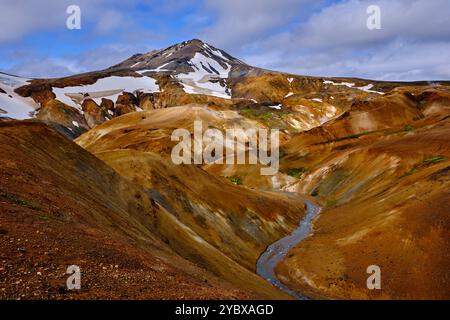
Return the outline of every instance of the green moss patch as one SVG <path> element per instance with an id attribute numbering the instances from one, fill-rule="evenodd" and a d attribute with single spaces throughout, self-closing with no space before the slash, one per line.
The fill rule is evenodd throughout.
<path id="1" fill-rule="evenodd" d="M 236 185 L 242 185 L 242 177 L 238 176 L 239 175 L 235 175 L 233 176 L 227 177 L 228 180 L 232 183 Z"/>
<path id="2" fill-rule="evenodd" d="M 41 206 L 37 203 L 31 200 L 21 198 L 15 195 L 7 193 L 1 193 L 0 195 L 0 199 L 1 199 L 8 202 L 35 210 L 39 210 L 38 211 L 42 210 Z"/>

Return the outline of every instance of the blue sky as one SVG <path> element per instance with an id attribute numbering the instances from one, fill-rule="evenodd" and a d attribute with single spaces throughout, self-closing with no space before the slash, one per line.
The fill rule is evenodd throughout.
<path id="1" fill-rule="evenodd" d="M 352 76 L 385 80 L 450 80 L 450 0 L 245 0 L 159 0 L 57 0 L 0 0 L 0 70 L 28 77 L 55 77 L 105 68 L 135 54 L 165 47 L 188 39 L 199 38 L 253 65 L 271 69 L 301 74 L 323 76 Z M 66 29 L 66 7 L 73 3 L 81 8 L 81 30 Z M 367 7 L 374 4 L 381 8 L 381 30 L 370 30 L 366 27 Z"/>

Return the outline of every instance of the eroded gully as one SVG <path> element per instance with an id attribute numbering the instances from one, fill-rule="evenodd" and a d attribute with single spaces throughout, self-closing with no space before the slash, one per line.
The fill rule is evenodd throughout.
<path id="1" fill-rule="evenodd" d="M 257 274 L 265 279 L 281 290 L 299 299 L 307 299 L 307 297 L 283 284 L 277 277 L 275 273 L 275 269 L 278 263 L 284 259 L 291 248 L 297 245 L 307 237 L 311 233 L 313 219 L 318 215 L 321 210 L 321 207 L 311 201 L 304 199 L 307 209 L 306 213 L 299 225 L 291 234 L 279 240 L 268 246 L 265 252 L 263 252 L 257 262 L 256 269 Z"/>

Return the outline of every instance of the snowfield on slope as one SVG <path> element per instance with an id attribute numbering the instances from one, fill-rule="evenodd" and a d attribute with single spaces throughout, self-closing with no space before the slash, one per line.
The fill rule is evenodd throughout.
<path id="1" fill-rule="evenodd" d="M 268 107 L 270 108 L 280 110 L 282 109 L 282 104 L 276 104 L 278 105 L 272 105 Z"/>
<path id="2" fill-rule="evenodd" d="M 0 73 L 0 112 L 0 117 L 6 117 L 19 120 L 27 119 L 32 118 L 35 111 L 39 106 L 30 98 L 26 98 L 22 97 L 14 92 L 14 89 L 23 85 L 27 83 L 28 79 Z"/>
<path id="3" fill-rule="evenodd" d="M 384 95 L 384 93 L 382 92 L 371 90 L 374 86 L 373 84 L 369 84 L 365 86 L 359 87 L 355 87 L 355 83 L 344 82 L 338 83 L 328 80 L 324 80 L 323 83 L 326 84 L 330 84 L 336 86 L 345 86 L 349 88 L 353 88 L 356 89 L 370 93 L 374 93 L 382 95 Z"/>
<path id="4" fill-rule="evenodd" d="M 220 50 L 211 48 L 208 44 L 204 43 L 203 46 L 207 51 L 206 52 L 206 53 L 215 55 L 224 60 L 229 61 L 229 59 L 223 55 L 221 51 Z"/>
<path id="5" fill-rule="evenodd" d="M 290 93 L 286 94 L 284 98 L 287 98 L 295 94 L 292 92 L 288 92 Z"/>
<path id="6" fill-rule="evenodd" d="M 206 56 L 201 53 L 196 53 L 190 61 L 191 66 L 193 67 L 195 71 L 187 73 L 180 73 L 174 77 L 179 80 L 183 86 L 185 92 L 191 94 L 204 94 L 227 99 L 231 99 L 231 94 L 229 89 L 225 86 L 221 86 L 220 80 L 228 78 L 228 75 L 231 70 L 231 66 L 227 62 L 227 67 L 225 68 L 215 60 Z"/>
<path id="7" fill-rule="evenodd" d="M 53 87 L 53 91 L 59 101 L 81 110 L 80 106 L 87 93 L 91 97 L 98 103 L 99 103 L 102 97 L 113 100 L 114 103 L 118 97 L 123 91 L 134 93 L 137 91 L 146 92 L 159 92 L 159 87 L 156 83 L 155 79 L 146 76 L 140 77 L 127 77 L 111 76 L 97 80 L 94 84 L 88 85 L 76 86 L 60 88 Z"/>

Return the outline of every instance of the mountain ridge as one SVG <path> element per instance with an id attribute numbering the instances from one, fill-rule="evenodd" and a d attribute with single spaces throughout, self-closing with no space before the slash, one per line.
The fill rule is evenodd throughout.
<path id="1" fill-rule="evenodd" d="M 446 298 L 450 296 L 447 271 L 449 263 L 448 211 L 450 178 L 450 87 L 444 83 L 393 83 L 351 78 L 308 77 L 254 68 L 196 39 L 167 48 L 132 56 L 109 69 L 54 79 L 27 79 L 0 73 L 0 138 L 2 145 L 0 176 L 0 244 L 5 250 L 7 277 L 0 279 L 9 285 L 38 257 L 46 277 L 20 276 L 26 286 L 8 286 L 7 295 L 30 297 L 37 285 L 39 297 L 77 298 L 76 294 L 57 291 L 52 281 L 64 287 L 63 278 L 54 279 L 57 268 L 75 262 L 86 268 L 84 257 L 89 257 L 87 286 L 79 297 L 102 298 L 136 297 L 141 298 L 259 297 L 270 298 L 290 298 L 255 273 L 257 260 L 270 244 L 292 232 L 305 215 L 305 199 L 309 199 L 323 208 L 314 220 L 311 233 L 304 241 L 295 245 L 273 271 L 279 281 L 304 296 L 321 298 L 398 299 Z M 279 132 L 279 170 L 271 176 L 260 175 L 261 164 L 231 164 L 226 161 L 193 165 L 172 163 L 171 154 L 176 142 L 171 138 L 177 128 L 193 135 L 196 121 L 202 121 L 203 134 L 210 127 L 225 134 L 230 128 L 275 130 Z M 382 271 L 382 292 L 366 288 L 367 265 L 379 265 Z M 91 264 L 114 269 L 116 263 L 120 266 L 117 274 L 132 282 L 112 281 L 93 275 Z M 59 250 L 48 249 L 44 239 L 52 243 L 76 240 L 80 247 L 69 256 Z M 75 236 L 60 237 L 75 223 L 78 227 Z M 249 152 L 250 144 L 238 140 L 238 149 Z M 151 257 L 159 257 L 158 249 L 166 252 L 164 263 Z M 119 290 L 120 294 L 111 295 L 102 284 Z M 173 290 L 174 282 L 181 281 L 184 290 Z M 30 246 L 15 239 L 32 240 Z M 42 253 L 51 251 L 57 260 Z M 189 284 L 195 284 L 194 292 L 190 291 Z M 103 290 L 93 292 L 91 285 Z M 142 277 L 142 270 L 152 278 Z"/>

